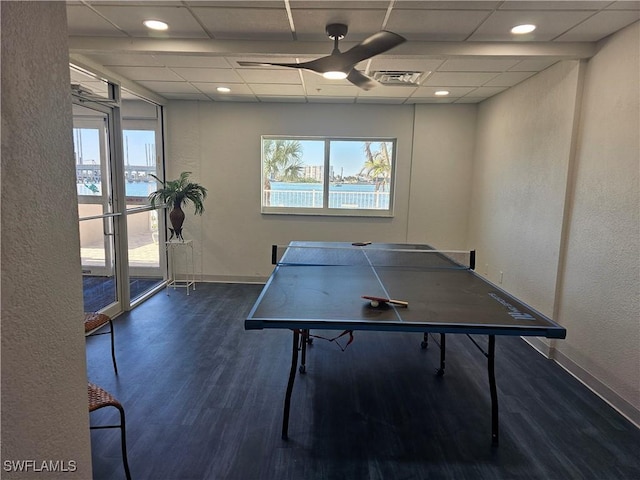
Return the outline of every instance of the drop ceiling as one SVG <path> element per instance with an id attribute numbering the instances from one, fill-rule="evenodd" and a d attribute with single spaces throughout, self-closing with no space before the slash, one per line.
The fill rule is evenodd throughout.
<path id="1" fill-rule="evenodd" d="M 393 104 L 438 103 L 478 103 L 523 81 L 559 61 L 567 59 L 587 59 L 597 52 L 597 42 L 640 19 L 640 1 L 579 0 L 551 1 L 414 1 L 406 0 L 360 1 L 285 0 L 271 1 L 67 1 L 70 56 L 72 63 L 101 72 L 108 78 L 167 100 L 175 99 L 220 102 L 378 103 Z M 343 23 L 349 26 L 348 36 L 339 43 L 342 52 L 378 31 L 389 30 L 404 36 L 408 41 L 390 51 L 356 65 L 363 73 L 392 81 L 367 91 L 355 87 L 346 80 L 327 80 L 317 74 L 302 70 L 277 67 L 241 67 L 237 61 L 278 62 L 303 62 L 330 54 L 334 43 L 324 33 L 328 23 Z M 539 27 L 531 34 L 515 37 L 509 32 L 511 27 L 524 23 L 534 23 Z M 162 20 L 170 26 L 166 32 L 153 32 L 142 25 L 145 19 Z M 440 89 L 451 93 L 444 98 L 434 95 Z M 219 93 L 217 87 L 229 87 L 230 93 Z"/>

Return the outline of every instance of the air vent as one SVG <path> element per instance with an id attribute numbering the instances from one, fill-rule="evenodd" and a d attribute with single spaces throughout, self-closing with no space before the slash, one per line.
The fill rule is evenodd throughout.
<path id="1" fill-rule="evenodd" d="M 411 71 L 378 71 L 373 73 L 372 78 L 373 78 L 383 85 L 391 86 L 398 85 L 402 86 L 419 85 L 421 82 L 430 72 Z"/>

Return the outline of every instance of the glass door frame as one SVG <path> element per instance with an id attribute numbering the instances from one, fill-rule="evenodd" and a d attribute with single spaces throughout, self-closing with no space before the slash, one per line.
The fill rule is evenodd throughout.
<path id="1" fill-rule="evenodd" d="M 97 112 L 106 116 L 107 142 L 106 154 L 107 168 L 101 166 L 102 173 L 108 173 L 110 187 L 108 203 L 112 206 L 109 212 L 94 216 L 79 218 L 79 222 L 102 218 L 105 226 L 110 225 L 114 229 L 111 233 L 108 228 L 104 230 L 105 235 L 113 236 L 114 273 L 116 289 L 116 301 L 99 311 L 113 317 L 130 308 L 127 235 L 125 192 L 124 183 L 117 179 L 124 178 L 123 163 L 123 146 L 120 113 L 120 87 L 112 83 L 108 83 L 110 98 L 103 101 L 95 99 L 86 99 L 72 94 L 72 103 Z"/>

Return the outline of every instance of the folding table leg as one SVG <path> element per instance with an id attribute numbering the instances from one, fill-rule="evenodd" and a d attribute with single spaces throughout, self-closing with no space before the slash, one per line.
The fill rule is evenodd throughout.
<path id="1" fill-rule="evenodd" d="M 284 407 L 282 431 L 282 438 L 287 441 L 288 437 L 288 424 L 289 418 L 291 397 L 296 374 L 296 372 L 298 361 L 298 349 L 300 338 L 300 334 L 298 329 L 293 329 L 292 355 L 292 359 L 285 399 Z"/>
<path id="2" fill-rule="evenodd" d="M 495 335 L 489 335 L 488 344 L 488 353 L 487 357 L 488 361 L 488 371 L 490 390 L 491 399 L 492 445 L 498 445 L 499 441 L 499 426 L 498 403 L 494 364 L 495 362 Z"/>
<path id="3" fill-rule="evenodd" d="M 444 333 L 440 333 L 440 367 L 436 372 L 438 376 L 443 376 L 445 371 L 445 367 L 446 345 L 446 337 Z"/>
<path id="4" fill-rule="evenodd" d="M 301 355 L 301 364 L 298 371 L 302 374 L 306 373 L 306 357 L 307 345 L 309 342 L 310 334 L 308 329 L 304 329 L 301 333 L 300 343 Z"/>

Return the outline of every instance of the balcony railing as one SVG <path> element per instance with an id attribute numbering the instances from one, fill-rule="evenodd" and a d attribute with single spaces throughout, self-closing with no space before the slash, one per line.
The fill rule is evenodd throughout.
<path id="1" fill-rule="evenodd" d="M 387 210 L 389 207 L 390 192 L 362 192 L 329 190 L 329 208 L 358 209 L 372 209 Z M 306 208 L 323 208 L 323 192 L 320 190 L 279 190 L 263 190 L 263 205 L 273 207 Z"/>

